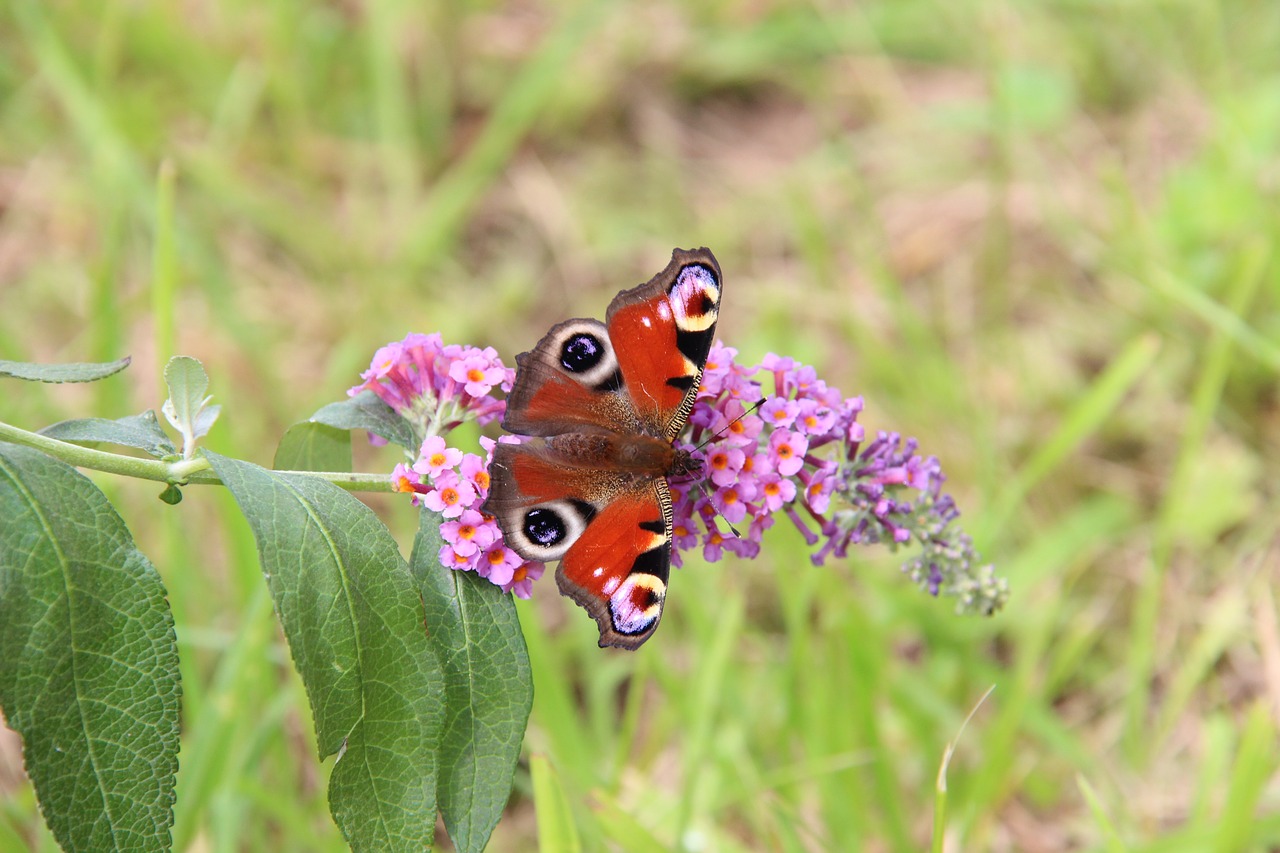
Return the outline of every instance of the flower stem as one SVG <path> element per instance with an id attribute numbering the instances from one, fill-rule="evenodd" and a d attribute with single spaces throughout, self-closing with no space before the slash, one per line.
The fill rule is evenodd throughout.
<path id="1" fill-rule="evenodd" d="M 211 485 L 220 485 L 221 481 L 211 473 L 209 461 L 201 457 L 170 462 L 101 451 L 47 437 L 0 422 L 0 440 L 35 448 L 76 467 L 91 469 L 113 474 L 168 483 Z M 281 471 L 276 473 L 302 474 L 326 480 L 348 491 L 391 492 L 391 483 L 384 474 L 373 474 L 342 472 Z"/>

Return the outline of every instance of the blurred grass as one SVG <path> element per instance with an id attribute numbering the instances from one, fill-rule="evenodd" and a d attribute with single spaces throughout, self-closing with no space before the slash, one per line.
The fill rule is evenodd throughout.
<path id="1" fill-rule="evenodd" d="M 343 393 L 378 345 L 414 329 L 518 353 L 564 316 L 599 315 L 614 292 L 649 277 L 673 246 L 712 246 L 727 274 L 722 336 L 751 361 L 772 350 L 809 361 L 846 393 L 866 396 L 866 427 L 904 430 L 942 459 L 969 531 L 1014 585 L 1009 610 L 991 621 L 963 620 L 913 590 L 881 552 L 815 570 L 796 535 L 777 527 L 761 561 L 690 565 L 676 576 L 662 631 L 635 656 L 596 650 L 593 625 L 544 583 L 522 611 L 538 692 L 526 746 L 531 756 L 492 849 L 534 849 L 541 837 L 591 850 L 917 850 L 939 834 L 949 850 L 1266 850 L 1280 845 L 1276 728 L 1280 713 L 1280 636 L 1276 616 L 1280 388 L 1280 5 L 1262 0 L 1149 2 L 872 0 L 868 2 L 419 4 L 11 2 L 0 7 L 0 358 L 105 361 L 132 352 L 133 370 L 91 388 L 5 389 L 3 419 L 31 428 L 76 415 L 120 416 L 160 404 L 159 373 L 172 348 L 203 359 L 224 412 L 213 449 L 267 464 L 283 428 Z M 161 507 L 148 484 L 105 484 L 169 586 L 183 651 L 184 735 L 174 836 L 180 850 L 342 849 L 324 805 L 328 765 L 317 765 L 309 715 L 265 597 L 250 538 L 225 495 L 192 489 L 178 508 Z M 0 731 L 0 850 L 50 849 L 11 735 Z M 938 767 L 971 707 L 994 684 L 948 763 L 945 809 L 936 802 Z M 407 505 L 375 501 L 396 530 L 414 523 Z M 391 457 L 365 451 L 358 465 L 390 468 Z"/>

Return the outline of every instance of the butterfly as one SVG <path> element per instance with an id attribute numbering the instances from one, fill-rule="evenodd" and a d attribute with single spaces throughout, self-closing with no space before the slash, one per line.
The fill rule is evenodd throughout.
<path id="1" fill-rule="evenodd" d="M 673 528 L 670 479 L 702 475 L 702 464 L 672 443 L 689 419 L 712 342 L 720 304 L 722 271 L 709 249 L 674 250 L 669 265 L 648 282 L 616 294 L 603 321 L 573 318 L 552 327 L 531 351 L 516 356 L 517 369 L 502 425 L 507 431 L 529 437 L 519 444 L 498 443 L 490 468 L 490 493 L 481 511 L 496 517 L 507 545 L 528 561 L 561 561 L 556 575 L 559 591 L 586 609 L 598 622 L 601 646 L 636 649 L 650 637 L 661 619 L 670 568 Z"/>

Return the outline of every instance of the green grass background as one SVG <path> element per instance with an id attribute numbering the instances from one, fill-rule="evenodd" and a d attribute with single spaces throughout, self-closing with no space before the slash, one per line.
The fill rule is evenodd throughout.
<path id="1" fill-rule="evenodd" d="M 266 465 L 285 426 L 344 393 L 377 345 L 411 331 L 441 331 L 448 341 L 495 346 L 508 360 L 563 317 L 600 315 L 611 296 L 660 270 L 673 246 L 711 246 L 726 273 L 720 335 L 752 362 L 771 350 L 815 364 L 826 381 L 866 398 L 865 426 L 911 433 L 942 460 L 968 530 L 1013 586 L 1008 610 L 990 620 L 963 618 L 917 592 L 879 549 L 815 569 L 796 534 L 776 527 L 759 561 L 692 562 L 674 578 L 663 629 L 635 655 L 597 650 L 593 623 L 542 581 L 521 613 L 535 670 L 536 700 L 515 793 L 491 850 L 742 850 L 1259 851 L 1280 847 L 1277 476 L 1280 468 L 1280 5 L 1271 0 L 1006 0 L 490 3 L 3 0 L 0 4 L 0 359 L 78 361 L 135 357 L 125 376 L 82 388 L 3 385 L 0 418 L 32 430 L 60 418 L 158 409 L 162 363 L 175 352 L 202 359 L 224 413 L 209 446 Z M 190 488 L 180 507 L 162 506 L 155 485 L 100 479 L 169 585 L 183 659 L 184 707 L 175 846 L 192 851 L 339 850 L 301 684 L 290 668 L 246 527 L 220 490 Z M 0 728 L 0 851 L 50 850 L 13 734 Z M 415 515 L 405 502 L 372 500 L 405 543 Z M 361 449 L 364 470 L 390 469 L 395 457 Z"/>

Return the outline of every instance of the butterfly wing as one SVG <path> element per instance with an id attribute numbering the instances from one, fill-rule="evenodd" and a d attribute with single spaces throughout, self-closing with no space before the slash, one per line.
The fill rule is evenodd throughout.
<path id="1" fill-rule="evenodd" d="M 623 381 L 618 359 L 605 324 L 592 319 L 574 319 L 559 324 L 551 329 L 530 352 L 516 356 L 517 372 L 502 424 L 505 429 L 516 434 L 543 436 L 585 431 L 635 432 L 640 425 L 629 398 L 622 390 Z"/>
<path id="2" fill-rule="evenodd" d="M 670 566 L 671 499 L 665 479 L 647 479 L 612 471 L 568 466 L 549 458 L 536 441 L 523 445 L 499 444 L 490 467 L 491 491 L 484 510 L 497 516 L 509 546 L 528 559 L 544 561 L 561 560 L 556 579 L 561 592 L 585 608 L 596 620 L 600 630 L 600 645 L 635 649 L 651 635 L 661 616 Z"/>
<path id="3" fill-rule="evenodd" d="M 721 293 L 721 271 L 713 254 L 706 248 L 691 250 L 674 250 L 668 266 L 646 283 L 618 294 L 608 308 L 606 323 L 622 383 L 644 432 L 672 440 L 683 429 L 693 404 L 715 332 Z"/>
<path id="4" fill-rule="evenodd" d="M 586 609 L 597 621 L 600 632 L 599 645 L 636 649 L 656 630 L 663 611 L 670 565 L 670 528 L 671 500 L 665 479 L 649 481 L 646 488 L 621 495 L 602 510 L 568 551 L 561 561 L 556 577 L 560 591 Z"/>

